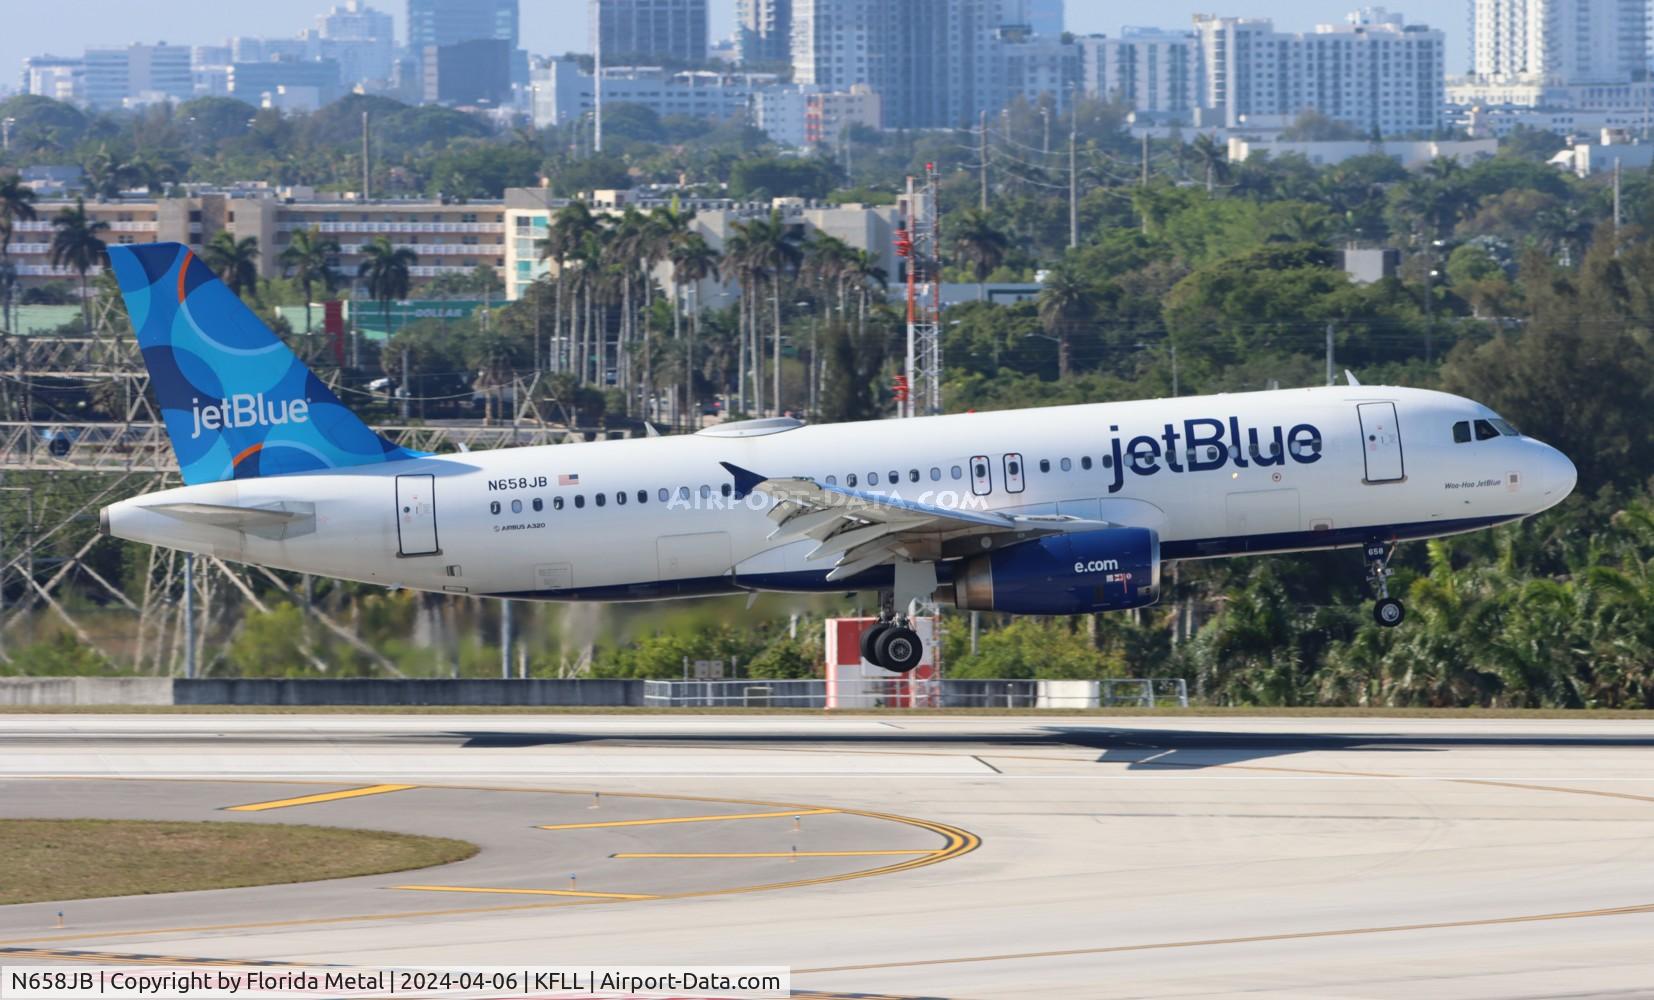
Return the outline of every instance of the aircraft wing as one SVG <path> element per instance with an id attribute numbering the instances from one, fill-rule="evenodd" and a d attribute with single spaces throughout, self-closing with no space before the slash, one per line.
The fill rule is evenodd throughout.
<path id="1" fill-rule="evenodd" d="M 766 477 L 726 462 L 721 464 L 734 476 L 737 499 L 759 491 L 776 501 L 768 516 L 778 524 L 769 539 L 784 542 L 808 539 L 818 542 L 808 560 L 835 559 L 828 581 L 848 578 L 897 559 L 918 562 L 940 560 L 1051 534 L 1108 527 L 1107 523 L 1059 515 L 1020 515 L 946 507 L 827 484 L 803 477 L 779 478 Z"/>

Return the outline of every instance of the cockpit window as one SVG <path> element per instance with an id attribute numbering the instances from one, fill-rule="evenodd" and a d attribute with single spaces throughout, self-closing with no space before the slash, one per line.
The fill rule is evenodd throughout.
<path id="1" fill-rule="evenodd" d="M 1453 424 L 1453 440 L 1457 443 L 1469 443 L 1472 439 L 1470 421 L 1461 421 Z"/>
<path id="2" fill-rule="evenodd" d="M 1520 432 L 1512 425 L 1503 419 L 1493 418 L 1489 421 L 1503 436 L 1520 436 Z"/>
<path id="3" fill-rule="evenodd" d="M 1477 441 L 1484 441 L 1499 437 L 1500 435 L 1499 431 L 1488 421 L 1483 419 L 1479 419 L 1474 422 L 1475 433 Z"/>

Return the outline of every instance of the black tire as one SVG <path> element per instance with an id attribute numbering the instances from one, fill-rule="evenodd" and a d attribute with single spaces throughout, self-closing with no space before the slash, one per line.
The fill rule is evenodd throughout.
<path id="1" fill-rule="evenodd" d="M 922 642 L 918 634 L 909 628 L 895 627 L 880 636 L 875 646 L 878 657 L 877 663 L 886 669 L 900 673 L 908 673 L 919 666 L 924 652 Z"/>
<path id="2" fill-rule="evenodd" d="M 877 653 L 877 641 L 896 626 L 886 622 L 878 622 L 863 631 L 859 639 L 860 654 L 863 660 L 878 665 L 882 665 Z"/>
<path id="3" fill-rule="evenodd" d="M 1399 626 L 1405 620 L 1405 609 L 1401 601 L 1391 598 L 1387 598 L 1376 602 L 1373 611 L 1375 621 L 1380 627 L 1391 628 Z"/>

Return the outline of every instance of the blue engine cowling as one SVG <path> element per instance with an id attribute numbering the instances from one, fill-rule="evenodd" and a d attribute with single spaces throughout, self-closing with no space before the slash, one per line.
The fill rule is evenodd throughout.
<path id="1" fill-rule="evenodd" d="M 959 609 L 1041 615 L 1065 615 L 1130 609 L 1154 604 L 1159 597 L 1160 559 L 1158 533 L 1150 529 L 1124 527 L 1049 536 L 966 559 L 954 570 L 954 602 Z"/>

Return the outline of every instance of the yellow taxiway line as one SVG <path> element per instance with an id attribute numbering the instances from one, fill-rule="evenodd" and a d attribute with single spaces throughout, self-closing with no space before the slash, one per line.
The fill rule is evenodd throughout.
<path id="1" fill-rule="evenodd" d="M 403 890 L 464 893 L 574 897 L 619 900 L 645 900 L 659 898 L 651 895 L 544 889 L 471 887 L 424 885 L 400 885 L 391 888 Z"/>
<path id="2" fill-rule="evenodd" d="M 833 814 L 842 811 L 834 808 L 815 808 L 809 809 L 754 813 L 712 815 L 581 823 L 573 824 L 543 825 L 537 829 L 553 831 L 626 827 L 739 820 L 782 818 L 793 818 L 811 815 Z"/>
<path id="3" fill-rule="evenodd" d="M 906 857 L 939 854 L 943 851 L 930 849 L 909 850 L 866 850 L 820 851 L 726 852 L 646 852 L 620 853 L 609 855 L 615 859 L 740 859 L 898 856 Z"/>
<path id="4" fill-rule="evenodd" d="M 403 784 L 381 784 L 356 788 L 229 807 L 224 811 L 255 812 L 329 802 L 411 789 L 418 786 Z"/>

